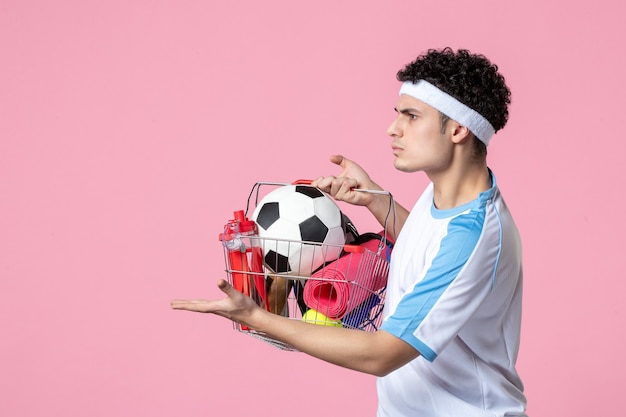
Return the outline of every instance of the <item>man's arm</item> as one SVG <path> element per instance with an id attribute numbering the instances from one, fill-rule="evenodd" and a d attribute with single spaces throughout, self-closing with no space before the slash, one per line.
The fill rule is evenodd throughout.
<path id="1" fill-rule="evenodd" d="M 369 332 L 358 330 L 316 325 L 280 316 L 266 311 L 257 306 L 252 299 L 240 293 L 225 281 L 220 279 L 218 286 L 227 296 L 221 300 L 173 300 L 171 306 L 175 309 L 214 314 L 233 320 L 291 346 L 302 352 L 345 368 L 379 376 L 383 376 L 416 358 L 420 353 L 407 343 L 385 331 Z"/>

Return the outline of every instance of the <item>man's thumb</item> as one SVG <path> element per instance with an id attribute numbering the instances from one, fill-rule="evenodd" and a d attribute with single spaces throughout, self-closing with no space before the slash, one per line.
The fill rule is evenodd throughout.
<path id="1" fill-rule="evenodd" d="M 331 162 L 342 167 L 343 168 L 345 168 L 345 164 L 348 160 L 341 155 L 331 155 L 329 159 L 330 159 Z"/>
<path id="2" fill-rule="evenodd" d="M 222 279 L 220 279 L 217 284 L 218 288 L 223 292 L 228 295 L 230 295 L 231 291 L 235 290 L 234 289 L 226 280 Z"/>

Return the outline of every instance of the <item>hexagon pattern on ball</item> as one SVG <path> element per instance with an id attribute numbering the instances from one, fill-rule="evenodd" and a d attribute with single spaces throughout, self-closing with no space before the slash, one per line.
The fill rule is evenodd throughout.
<path id="1" fill-rule="evenodd" d="M 334 200 L 317 188 L 304 185 L 285 185 L 277 188 L 268 193 L 255 208 L 252 218 L 258 225 L 259 235 L 263 240 L 265 265 L 274 273 L 307 276 L 327 262 L 337 259 L 341 253 L 342 246 L 346 241 L 344 217 Z"/>

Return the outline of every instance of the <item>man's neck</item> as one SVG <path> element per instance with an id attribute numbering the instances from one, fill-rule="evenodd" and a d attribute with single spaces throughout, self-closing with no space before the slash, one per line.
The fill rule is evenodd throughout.
<path id="1" fill-rule="evenodd" d="M 452 167 L 444 172 L 436 174 L 427 174 L 434 185 L 434 201 L 435 207 L 442 210 L 449 209 L 463 205 L 477 198 L 479 194 L 491 188 L 492 184 L 491 177 L 485 162 L 484 164 L 470 164 L 457 167 Z"/>

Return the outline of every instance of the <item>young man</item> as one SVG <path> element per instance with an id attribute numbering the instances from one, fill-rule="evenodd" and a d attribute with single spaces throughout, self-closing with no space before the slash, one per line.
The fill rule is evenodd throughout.
<path id="1" fill-rule="evenodd" d="M 522 383 L 515 369 L 520 333 L 522 282 L 521 245 L 518 232 L 486 161 L 486 147 L 492 135 L 507 123 L 510 92 L 496 66 L 483 56 L 447 49 L 430 50 L 400 71 L 397 76 L 402 85 L 396 107 L 397 116 L 388 129 L 396 169 L 405 172 L 424 171 L 431 182 L 411 211 L 396 204 L 396 230 L 387 230 L 396 240 L 392 255 L 382 330 L 372 333 L 333 327 L 310 325 L 266 312 L 222 280 L 217 284 L 228 297 L 219 301 L 175 300 L 172 308 L 215 314 L 229 318 L 291 345 L 301 351 L 337 365 L 379 376 L 377 384 L 379 397 L 378 416 L 470 417 L 525 416 L 526 401 Z M 389 202 L 386 195 L 359 192 L 353 189 L 382 190 L 361 167 L 349 159 L 335 154 L 330 160 L 342 168 L 340 175 L 317 178 L 313 184 L 339 200 L 367 207 L 383 225 Z"/>

